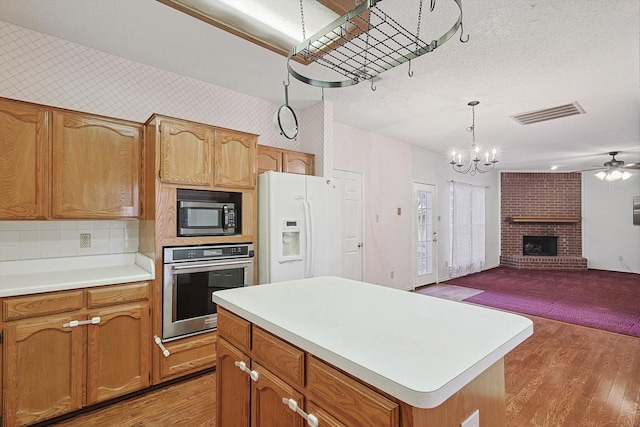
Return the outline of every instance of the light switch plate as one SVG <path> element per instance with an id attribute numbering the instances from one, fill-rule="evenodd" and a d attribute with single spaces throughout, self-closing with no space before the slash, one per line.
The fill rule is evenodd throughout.
<path id="1" fill-rule="evenodd" d="M 461 427 L 480 427 L 479 420 L 479 410 L 477 409 L 463 421 L 461 423 Z"/>

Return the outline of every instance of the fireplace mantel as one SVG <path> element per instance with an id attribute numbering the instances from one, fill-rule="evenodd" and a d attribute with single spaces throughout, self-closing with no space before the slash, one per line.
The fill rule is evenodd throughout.
<path id="1" fill-rule="evenodd" d="M 555 217 L 517 216 L 507 217 L 507 221 L 511 223 L 577 223 L 581 222 L 581 217 Z"/>

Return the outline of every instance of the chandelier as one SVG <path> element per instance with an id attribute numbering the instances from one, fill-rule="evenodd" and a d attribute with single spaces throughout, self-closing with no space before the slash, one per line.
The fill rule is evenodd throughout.
<path id="1" fill-rule="evenodd" d="M 496 149 L 494 148 L 491 153 L 491 158 L 489 151 L 485 151 L 484 156 L 484 163 L 480 163 L 482 160 L 480 156 L 480 148 L 475 141 L 475 106 L 479 104 L 479 101 L 472 101 L 467 104 L 472 107 L 472 125 L 466 130 L 472 133 L 472 143 L 469 164 L 465 167 L 462 161 L 463 161 L 462 155 L 460 152 L 452 151 L 450 164 L 451 164 L 454 171 L 464 174 L 476 175 L 476 173 L 484 173 L 492 171 L 495 165 L 498 161 L 496 158 Z"/>

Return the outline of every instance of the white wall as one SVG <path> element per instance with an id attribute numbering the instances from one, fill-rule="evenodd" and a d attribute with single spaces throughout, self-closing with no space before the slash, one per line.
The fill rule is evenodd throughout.
<path id="1" fill-rule="evenodd" d="M 633 176 L 624 182 L 604 183 L 594 177 L 593 172 L 582 173 L 583 250 L 583 256 L 587 258 L 588 268 L 640 273 L 640 225 L 633 225 L 632 210 L 633 196 L 640 196 L 640 171 L 633 171 Z M 621 255 L 623 260 L 618 260 Z"/>
<path id="2" fill-rule="evenodd" d="M 466 183 L 485 186 L 486 204 L 485 269 L 492 268 L 499 265 L 500 246 L 500 201 L 499 175 L 498 171 L 473 176 L 461 174 L 453 171 L 445 153 L 435 153 L 418 147 L 412 146 L 412 158 L 413 180 L 420 182 L 435 185 L 437 193 L 437 215 L 439 219 L 437 223 L 438 241 L 437 245 L 438 269 L 438 281 L 448 280 L 448 264 L 451 251 L 450 238 L 450 205 L 449 182 L 453 180 Z"/>
<path id="3" fill-rule="evenodd" d="M 364 189 L 364 281 L 402 289 L 412 288 L 411 239 L 412 180 L 411 171 L 411 145 L 364 131 L 335 122 L 333 134 L 333 168 L 363 173 Z M 397 215 L 397 208 L 401 208 L 401 215 Z"/>

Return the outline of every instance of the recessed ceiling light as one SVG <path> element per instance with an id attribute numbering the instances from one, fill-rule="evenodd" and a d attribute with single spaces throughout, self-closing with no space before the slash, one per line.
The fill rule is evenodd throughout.
<path id="1" fill-rule="evenodd" d="M 554 165 L 549 168 L 552 170 L 557 170 L 558 166 Z"/>

